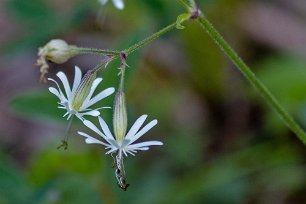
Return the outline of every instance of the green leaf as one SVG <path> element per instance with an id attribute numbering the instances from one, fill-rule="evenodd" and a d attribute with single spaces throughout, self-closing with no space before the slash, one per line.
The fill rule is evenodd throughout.
<path id="1" fill-rule="evenodd" d="M 16 113 L 22 115 L 20 116 L 27 117 L 33 119 L 50 118 L 57 119 L 61 118 L 65 111 L 57 108 L 58 104 L 57 103 L 57 98 L 46 90 L 47 91 L 37 92 L 29 92 L 22 95 L 17 96 L 10 101 L 10 106 Z"/>

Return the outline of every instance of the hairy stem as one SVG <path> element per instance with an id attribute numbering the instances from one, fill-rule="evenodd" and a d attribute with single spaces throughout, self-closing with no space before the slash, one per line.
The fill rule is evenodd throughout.
<path id="1" fill-rule="evenodd" d="M 112 55 L 118 55 L 121 53 L 118 51 L 103 50 L 101 49 L 87 48 L 83 48 L 77 47 L 79 48 L 75 48 L 77 49 L 78 53 L 82 53 L 86 54 L 90 53 L 95 54 Z"/>

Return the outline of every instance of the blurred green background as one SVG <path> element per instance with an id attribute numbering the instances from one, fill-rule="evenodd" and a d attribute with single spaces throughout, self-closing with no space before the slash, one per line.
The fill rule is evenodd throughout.
<path id="1" fill-rule="evenodd" d="M 129 56 L 127 61 L 129 65 L 126 91 L 130 125 L 142 114 L 149 114 L 149 120 L 157 118 L 160 123 L 144 136 L 143 140 L 159 140 L 165 142 L 163 147 L 153 147 L 147 152 L 141 152 L 135 157 L 129 156 L 125 161 L 129 189 L 125 192 L 118 188 L 111 164 L 112 158 L 104 155 L 105 149 L 98 145 L 86 145 L 76 131 L 81 130 L 88 132 L 79 121 L 74 121 L 71 131 L 68 151 L 57 150 L 68 122 L 61 116 L 65 113 L 56 107 L 56 97 L 48 92 L 47 88 L 50 84 L 39 84 L 39 68 L 35 66 L 38 48 L 54 38 L 61 38 L 77 46 L 120 50 L 126 48 L 172 22 L 183 10 L 175 0 L 125 0 L 126 6 L 123 11 L 116 10 L 110 2 L 104 8 L 95 0 L 1 0 L 0 5 L 0 157 L 0 204 L 7 204 L 100 203 L 153 203 L 306 203 L 306 148 L 285 126 L 260 96 L 249 84 L 201 28 L 195 22 L 187 22 L 185 30 L 176 30 L 169 33 Z M 306 127 L 306 0 L 198 0 L 199 5 L 208 17 L 258 76 L 302 126 Z M 99 63 L 102 58 L 97 55 L 85 55 L 76 57 L 62 65 L 51 64 L 49 76 L 53 78 L 60 69 L 73 78 L 75 65 L 80 66 L 84 72 Z M 112 86 L 117 87 L 118 60 L 100 74 L 104 79 L 101 89 Z M 101 113 L 107 122 L 112 123 L 112 111 L 104 109 Z M 112 105 L 113 96 L 97 105 Z"/>

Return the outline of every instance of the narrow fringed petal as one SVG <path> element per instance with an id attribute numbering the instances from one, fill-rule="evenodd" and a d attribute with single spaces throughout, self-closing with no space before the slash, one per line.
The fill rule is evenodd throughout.
<path id="1" fill-rule="evenodd" d="M 151 146 L 154 146 L 163 145 L 163 143 L 159 141 L 146 141 L 148 142 L 143 142 L 130 145 L 127 146 L 127 148 L 135 149 L 140 148 Z"/>
<path id="2" fill-rule="evenodd" d="M 96 110 L 91 110 L 86 112 L 80 113 L 83 115 L 90 115 L 96 117 L 100 115 L 100 112 Z"/>
<path id="3" fill-rule="evenodd" d="M 110 139 L 114 139 L 114 138 L 108 127 L 106 123 L 103 119 L 104 118 L 98 117 L 100 125 L 105 135 Z"/>
<path id="4" fill-rule="evenodd" d="M 157 120 L 153 120 L 144 127 L 136 134 L 132 136 L 128 139 L 132 140 L 128 143 L 130 144 L 137 140 L 138 139 L 142 136 L 153 127 L 157 124 Z"/>
<path id="5" fill-rule="evenodd" d="M 56 83 L 58 82 L 51 78 L 48 78 L 48 80 L 54 82 L 56 85 L 61 96 L 62 97 L 61 102 L 65 99 L 67 102 L 67 99 L 65 95 L 63 93 L 58 83 Z"/>
<path id="6" fill-rule="evenodd" d="M 104 141 L 108 141 L 107 135 L 106 137 L 93 123 L 87 120 L 84 120 L 83 122 L 85 126 L 86 126 L 91 129 L 91 130 L 95 132 L 99 135 L 104 139 L 106 140 Z"/>
<path id="7" fill-rule="evenodd" d="M 74 80 L 72 88 L 72 95 L 74 95 L 77 89 L 81 82 L 82 77 L 82 73 L 79 67 L 77 66 L 75 66 L 75 73 Z"/>
<path id="8" fill-rule="evenodd" d="M 138 118 L 130 129 L 128 133 L 126 135 L 125 139 L 129 139 L 137 133 L 143 124 L 147 117 L 147 115 L 142 115 L 142 116 Z"/>
<path id="9" fill-rule="evenodd" d="M 53 94 L 59 98 L 61 101 L 62 99 L 62 97 L 58 90 L 53 87 L 49 87 L 48 90 Z"/>
<path id="10" fill-rule="evenodd" d="M 112 87 L 110 88 L 108 88 L 101 92 L 91 99 L 89 100 L 88 104 L 86 104 L 87 107 L 91 106 L 101 100 L 114 93 L 115 91 L 116 90 Z"/>
<path id="11" fill-rule="evenodd" d="M 56 75 L 58 76 L 62 83 L 64 87 L 67 97 L 67 98 L 70 102 L 71 98 L 71 91 L 70 86 L 68 80 L 66 76 L 63 72 L 58 72 Z"/>
<path id="12" fill-rule="evenodd" d="M 163 143 L 159 141 L 147 141 L 149 142 L 144 142 L 131 145 L 129 145 L 123 148 L 124 150 L 125 151 L 130 154 L 134 156 L 137 152 L 138 151 L 145 151 L 149 150 L 149 146 L 158 145 L 163 145 Z"/>
<path id="13" fill-rule="evenodd" d="M 86 138 L 85 141 L 87 144 L 100 144 L 108 147 L 110 145 L 105 143 L 101 141 L 100 141 L 97 139 L 83 132 L 80 132 L 79 130 L 78 134 Z"/>
<path id="14" fill-rule="evenodd" d="M 103 78 L 96 78 L 93 82 L 91 88 L 91 89 L 88 95 L 84 101 L 81 107 L 79 108 L 82 110 L 83 110 L 89 107 L 91 105 L 88 105 L 91 98 L 98 85 L 101 83 L 102 79 Z"/>

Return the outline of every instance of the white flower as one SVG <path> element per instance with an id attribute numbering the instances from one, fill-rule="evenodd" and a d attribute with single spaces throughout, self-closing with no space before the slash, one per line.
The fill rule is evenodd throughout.
<path id="1" fill-rule="evenodd" d="M 83 123 L 89 128 L 102 137 L 104 141 L 99 140 L 83 132 L 79 132 L 77 133 L 86 138 L 85 142 L 88 144 L 100 144 L 105 146 L 107 150 L 106 154 L 114 153 L 114 152 L 118 151 L 118 156 L 119 154 L 121 158 L 122 152 L 126 156 L 128 156 L 128 153 L 134 156 L 137 151 L 145 151 L 149 149 L 149 146 L 156 145 L 163 145 L 163 143 L 159 141 L 150 141 L 135 143 L 134 142 L 145 134 L 149 130 L 157 124 L 157 120 L 154 120 L 149 123 L 140 130 L 140 129 L 147 117 L 147 115 L 143 115 L 138 118 L 124 138 L 123 141 L 117 141 L 110 131 L 107 125 L 103 119 L 99 116 L 99 121 L 102 131 L 98 128 L 91 122 L 87 120 L 84 120 Z"/>
<path id="2" fill-rule="evenodd" d="M 124 9 L 124 4 L 123 0 L 112 0 L 113 3 L 116 8 L 120 10 Z M 104 5 L 109 1 L 107 0 L 98 0 L 99 3 L 103 5 Z"/>
<path id="3" fill-rule="evenodd" d="M 82 75 L 81 71 L 79 67 L 75 66 L 75 73 L 73 85 L 71 90 L 67 77 L 63 72 L 59 72 L 56 74 L 61 81 L 65 91 L 64 95 L 58 83 L 54 79 L 48 78 L 48 80 L 53 81 L 57 86 L 58 90 L 53 87 L 49 87 L 49 91 L 59 98 L 60 101 L 57 103 L 60 105 L 58 108 L 67 110 L 63 117 L 68 116 L 67 121 L 72 115 L 76 115 L 80 120 L 84 120 L 84 115 L 99 116 L 100 114 L 99 109 L 106 108 L 110 107 L 105 107 L 94 109 L 90 109 L 89 107 L 108 96 L 114 93 L 115 89 L 111 87 L 104 90 L 92 98 L 93 93 L 99 84 L 102 80 L 102 78 L 96 78 L 96 72 L 91 70 L 86 73 L 82 80 Z"/>

